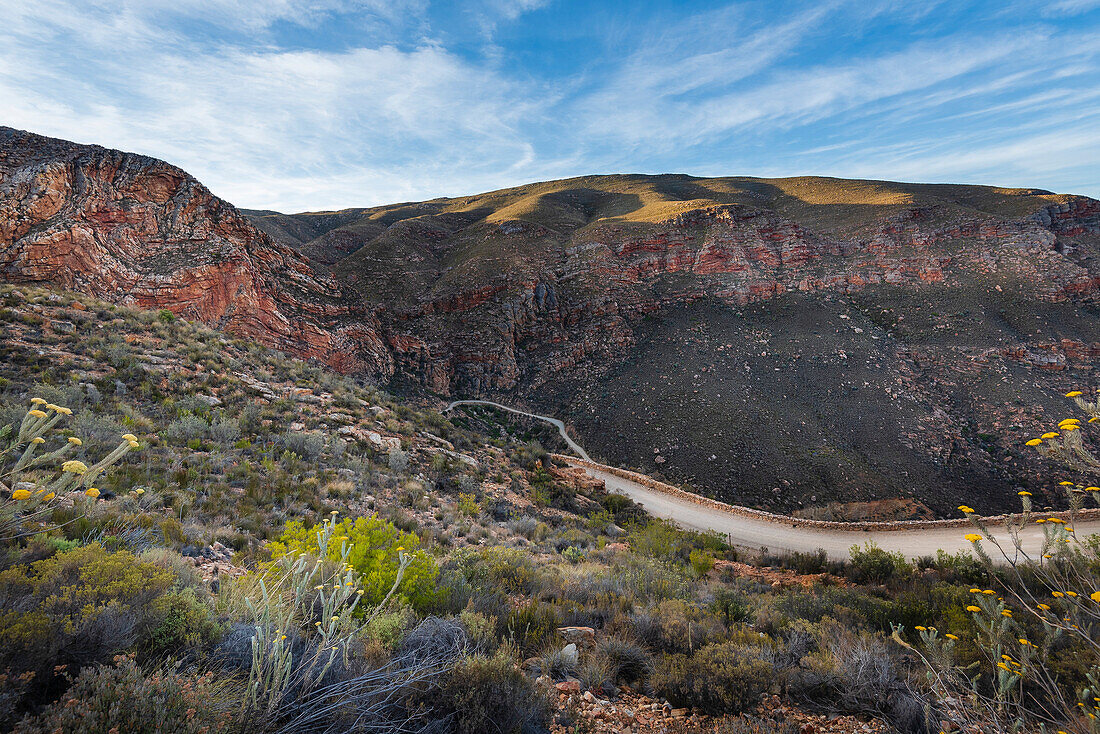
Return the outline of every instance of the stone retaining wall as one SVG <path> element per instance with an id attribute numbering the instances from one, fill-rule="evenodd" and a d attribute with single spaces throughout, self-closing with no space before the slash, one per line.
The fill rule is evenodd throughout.
<path id="1" fill-rule="evenodd" d="M 846 531 L 896 531 L 935 528 L 967 527 L 973 524 L 966 518 L 931 520 L 846 522 L 815 520 L 777 514 L 745 507 L 732 505 L 698 495 L 639 473 L 560 454 L 550 454 L 553 458 L 577 467 L 596 469 L 636 483 L 658 492 L 717 511 L 738 515 L 753 519 L 785 524 L 796 527 Z M 983 523 L 990 525 L 1005 525 L 1012 521 L 1020 521 L 1021 514 L 982 517 Z M 1034 519 L 1051 517 L 1070 518 L 1069 511 L 1057 512 L 1035 512 L 1030 515 Z M 1077 518 L 1088 519 L 1100 518 L 1100 509 L 1086 509 L 1077 513 Z"/>

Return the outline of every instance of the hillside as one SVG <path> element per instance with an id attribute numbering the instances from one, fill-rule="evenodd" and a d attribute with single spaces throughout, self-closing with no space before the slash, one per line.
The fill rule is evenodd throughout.
<path id="1" fill-rule="evenodd" d="M 431 402 L 437 397 L 488 397 L 565 419 L 595 457 L 652 473 L 735 503 L 809 514 L 855 512 L 836 505 L 901 498 L 904 515 L 946 514 L 961 501 L 992 510 L 1009 508 L 1018 488 L 1028 488 L 1046 505 L 1061 502 L 1022 443 L 1062 415 L 1054 394 L 1097 382 L 1100 201 L 1034 190 L 812 178 L 784 179 L 602 176 L 541 183 L 468 197 L 321 213 L 238 212 L 181 171 L 153 159 L 6 130 L 0 138 L 0 277 L 13 282 L 49 282 L 141 307 L 161 307 Z"/>
<path id="2" fill-rule="evenodd" d="M 494 730 L 552 734 L 633 731 L 639 734 L 793 731 L 804 725 L 824 734 L 889 731 L 888 721 L 911 729 L 922 694 L 901 693 L 866 715 L 885 687 L 898 690 L 912 666 L 885 637 L 886 619 L 918 624 L 958 610 L 884 597 L 879 584 L 906 585 L 915 567 L 880 552 L 833 564 L 820 554 L 783 558 L 730 548 L 717 537 L 678 531 L 577 472 L 555 465 L 540 447 L 517 440 L 515 427 L 483 414 L 451 420 L 346 377 L 160 311 L 135 310 L 63 290 L 0 284 L 0 605 L 0 728 L 22 732 L 105 731 L 104 721 L 125 731 L 223 732 L 358 731 L 463 734 Z M 917 583 L 964 600 L 964 584 L 985 580 L 985 572 L 961 556 L 928 560 Z M 132 446 L 94 482 L 45 495 L 66 462 L 90 468 L 119 443 Z M 835 705 L 831 691 L 844 686 L 867 648 L 887 667 L 879 688 L 852 688 L 852 702 Z M 826 691 L 801 679 L 795 662 L 807 654 L 837 666 Z M 850 620 L 838 638 L 836 623 L 795 609 L 808 603 Z M 19 458 L 38 447 L 49 462 L 19 472 Z M 753 657 L 731 671 L 714 665 L 733 651 Z M 23 432 L 39 405 L 51 427 Z M 786 642 L 792 624 L 821 640 Z M 710 693 L 693 688 L 713 676 Z M 791 663 L 767 657 L 773 646 Z"/>
<path id="3" fill-rule="evenodd" d="M 346 291 L 375 306 L 394 349 L 395 385 L 458 397 L 493 396 L 566 418 L 586 445 L 610 462 L 660 474 L 731 501 L 807 513 L 826 502 L 912 498 L 911 515 L 948 512 L 960 500 L 1002 509 L 1018 487 L 1046 493 L 1034 458 L 1022 448 L 1057 391 L 1094 382 L 1100 343 L 1096 306 L 1100 202 L 1035 190 L 825 179 L 696 178 L 670 175 L 589 177 L 524 186 L 470 197 L 339 212 L 293 215 L 248 214 L 270 232 L 276 221 L 333 227 L 311 239 L 293 237 L 285 223 L 277 236 L 331 270 Z"/>

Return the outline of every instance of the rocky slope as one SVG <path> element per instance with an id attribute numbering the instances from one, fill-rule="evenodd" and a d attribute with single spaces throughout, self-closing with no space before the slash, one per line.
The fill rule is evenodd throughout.
<path id="1" fill-rule="evenodd" d="M 566 418 L 592 453 L 732 500 L 785 511 L 901 497 L 920 515 L 924 504 L 941 513 L 964 501 L 994 509 L 1008 508 L 1018 485 L 1041 491 L 1048 479 L 1021 445 L 1046 420 L 1063 417 L 1057 395 L 1072 386 L 1094 385 L 1100 340 L 1095 297 L 1100 280 L 1100 201 L 1034 190 L 823 179 L 695 178 L 681 175 L 589 177 L 537 184 L 469 197 L 322 213 L 245 212 L 245 217 L 178 169 L 152 159 L 6 131 L 0 134 L 0 272 L 7 281 L 49 281 L 142 306 L 162 306 L 280 348 L 380 380 L 399 390 L 458 397 L 488 396 Z"/>
<path id="2" fill-rule="evenodd" d="M 1100 335 L 1096 318 L 1100 201 L 1033 190 L 820 179 L 696 179 L 684 176 L 614 176 L 549 182 L 455 200 L 296 216 L 289 220 L 334 227 L 308 240 L 294 240 L 286 215 L 250 214 L 261 227 L 279 226 L 285 242 L 328 264 L 345 288 L 377 307 L 393 352 L 396 384 L 456 396 L 490 395 L 561 415 L 574 425 L 584 444 L 613 463 L 633 466 L 737 501 L 796 512 L 834 501 L 853 503 L 904 497 L 915 515 L 950 511 L 961 499 L 1003 509 L 1019 485 L 1042 491 L 1046 477 L 1021 445 L 1043 421 L 1059 414 L 1058 391 L 1094 382 Z"/>
<path id="3" fill-rule="evenodd" d="M 337 283 L 293 249 L 277 244 L 254 228 L 235 208 L 214 196 L 190 175 L 157 159 L 89 146 L 83 146 L 0 127 L 0 275 L 11 282 L 49 282 L 138 307 L 163 308 L 298 355 L 314 357 L 343 370 L 387 370 L 389 353 L 376 337 L 378 331 L 368 313 L 347 308 Z"/>

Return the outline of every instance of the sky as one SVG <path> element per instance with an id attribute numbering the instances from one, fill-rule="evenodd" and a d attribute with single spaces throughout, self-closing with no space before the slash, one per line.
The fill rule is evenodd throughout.
<path id="1" fill-rule="evenodd" d="M 672 173 L 772 176 L 812 175 L 1041 188 L 1100 197 L 1100 0 L 902 2 L 873 0 L 718 2 L 620 0 L 476 0 L 448 3 L 425 0 L 0 0 L 0 124 L 57 137 L 152 155 L 178 165 L 237 206 L 289 212 L 334 209 L 475 193 L 542 180 L 603 173 Z"/>

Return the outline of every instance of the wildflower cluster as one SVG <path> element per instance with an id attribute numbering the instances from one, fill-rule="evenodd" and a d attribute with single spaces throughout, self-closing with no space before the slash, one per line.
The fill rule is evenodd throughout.
<path id="1" fill-rule="evenodd" d="M 278 558 L 262 573 L 227 585 L 222 600 L 224 604 L 243 606 L 253 623 L 252 660 L 247 691 L 249 705 L 258 712 L 269 712 L 278 708 L 285 695 L 307 692 L 318 686 L 339 659 L 346 667 L 352 646 L 364 627 L 384 608 L 398 587 L 410 559 L 402 552 L 395 582 L 381 602 L 370 609 L 362 609 L 364 593 L 360 575 L 349 562 L 350 547 L 347 537 L 336 535 L 338 523 L 334 512 L 315 532 L 318 555 L 303 552 L 289 553 Z M 337 561 L 327 561 L 335 554 Z"/>
<path id="2" fill-rule="evenodd" d="M 36 397 L 31 399 L 31 405 L 14 434 L 11 425 L 0 428 L 0 440 L 7 439 L 7 443 L 0 452 L 0 539 L 11 540 L 24 534 L 42 531 L 43 524 L 51 515 L 56 504 L 67 492 L 80 491 L 88 498 L 95 500 L 101 495 L 93 483 L 110 467 L 132 450 L 141 446 L 134 434 L 125 434 L 118 446 L 99 461 L 90 466 L 83 461 L 70 457 L 84 444 L 79 437 L 62 435 L 58 423 L 73 414 L 71 410 Z"/>
<path id="3" fill-rule="evenodd" d="M 1100 537 L 1079 538 L 1074 528 L 1088 497 L 1100 504 L 1100 486 L 1064 480 L 1058 485 L 1069 496 L 1069 513 L 1035 515 L 1030 491 L 1018 491 L 1023 512 L 1007 521 L 1008 544 L 992 534 L 980 516 L 970 506 L 959 506 L 976 530 L 965 535 L 977 557 L 1002 584 L 1001 590 L 972 588 L 965 609 L 970 614 L 984 664 L 980 671 L 958 665 L 953 654 L 957 634 L 940 637 L 934 629 L 920 628 L 922 647 L 918 652 L 928 665 L 929 677 L 948 718 L 963 731 L 976 726 L 982 731 L 1015 732 L 1025 728 L 1025 722 L 1038 722 L 1043 731 L 1100 733 L 1100 577 Z M 1100 462 L 1085 448 L 1081 421 L 1069 417 L 1059 422 L 1057 428 L 1026 444 L 1074 469 L 1100 471 Z M 1060 673 L 1051 666 L 1051 649 L 1069 646 L 1082 651 L 1087 685 L 1068 691 Z M 1082 391 L 1065 394 L 1090 415 L 1088 423 L 1100 422 L 1100 405 L 1084 400 Z M 896 627 L 894 638 L 909 647 Z"/>

